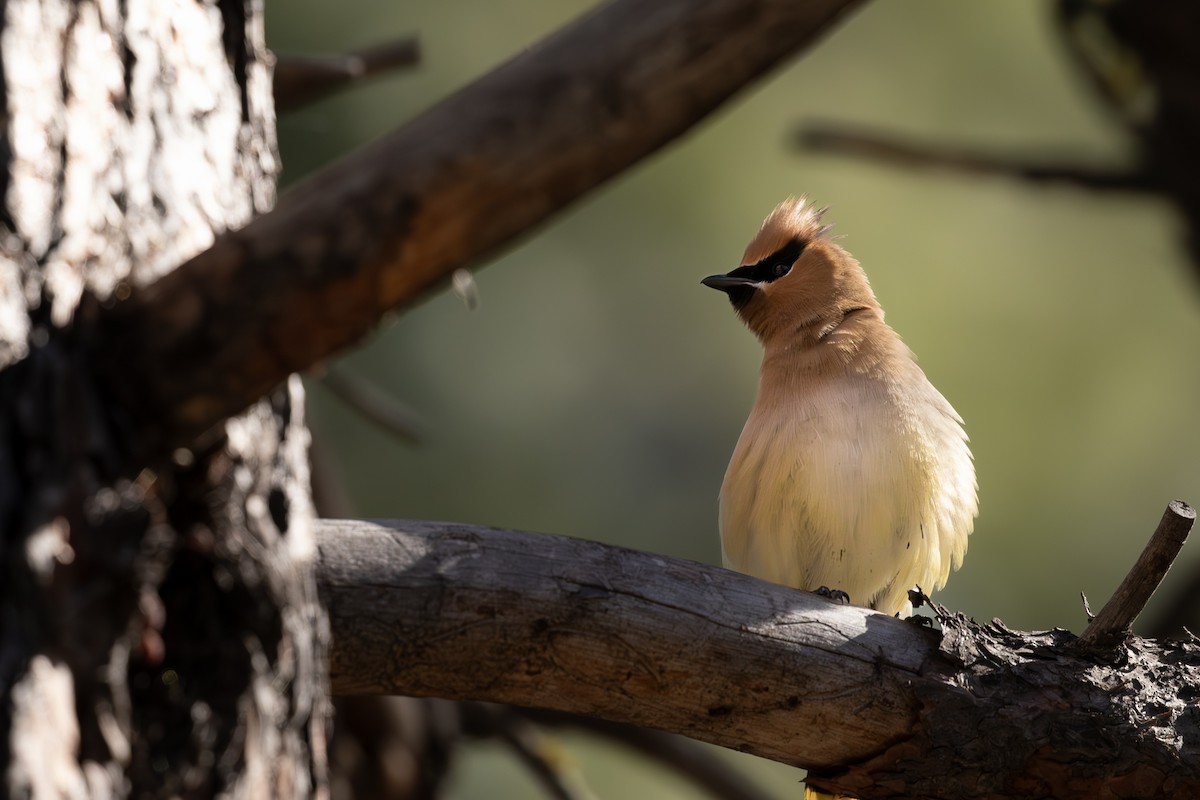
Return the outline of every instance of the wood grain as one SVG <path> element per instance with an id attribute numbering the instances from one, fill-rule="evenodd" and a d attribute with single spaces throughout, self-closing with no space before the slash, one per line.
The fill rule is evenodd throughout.
<path id="1" fill-rule="evenodd" d="M 487 699 L 585 714 L 673 731 L 792 764 L 835 764 L 863 757 L 912 725 L 918 702 L 903 688 L 938 658 L 935 635 L 906 622 L 702 564 L 568 538 L 472 526 L 414 521 L 321 521 L 319 585 L 330 612 L 336 643 L 331 654 L 331 677 L 335 694 L 402 693 L 464 699 Z M 827 737 L 820 731 L 836 724 L 839 734 Z M 847 707 L 860 710 L 846 720 Z"/>
<path id="2" fill-rule="evenodd" d="M 497 702 L 589 715 L 669 731 L 809 769 L 808 785 L 865 798 L 1121 798 L 1200 795 L 1200 720 L 1192 699 L 1200 695 L 1200 646 L 1195 642 L 1156 642 L 1133 637 L 1121 643 L 1120 659 L 1075 646 L 1076 636 L 1062 629 L 1022 634 L 996 621 L 985 626 L 936 606 L 941 632 L 706 565 L 564 537 L 450 523 L 415 521 L 321 521 L 318 525 L 318 581 L 332 629 L 331 677 L 334 694 L 402 694 Z"/>

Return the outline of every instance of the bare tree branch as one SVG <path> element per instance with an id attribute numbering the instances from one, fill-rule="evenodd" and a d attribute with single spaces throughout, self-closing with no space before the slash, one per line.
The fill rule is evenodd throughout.
<path id="1" fill-rule="evenodd" d="M 569 727 L 606 738 L 674 771 L 677 776 L 692 783 L 712 797 L 724 800 L 770 800 L 770 796 L 746 776 L 725 761 L 712 757 L 708 749 L 691 739 L 676 734 L 618 723 L 603 719 L 541 709 L 513 706 L 513 711 L 546 726 Z"/>
<path id="2" fill-rule="evenodd" d="M 161 441 L 140 443 L 143 452 L 183 445 L 278 384 L 287 374 L 304 369 L 363 337 L 388 310 L 413 303 L 463 265 L 476 264 L 593 188 L 688 130 L 735 92 L 812 41 L 857 0 L 658 0 L 614 0 L 546 39 L 390 135 L 340 161 L 289 192 L 274 211 L 222 237 L 208 250 L 103 314 L 102 346 L 122 353 L 120 373 L 101 379 L 136 418 L 152 418 Z"/>
<path id="3" fill-rule="evenodd" d="M 1122 582 L 1112 597 L 1092 620 L 1077 642 L 1082 646 L 1110 647 L 1129 634 L 1133 624 L 1162 581 L 1186 540 L 1196 518 L 1196 511 L 1180 500 L 1171 501 L 1136 564 Z"/>
<path id="4" fill-rule="evenodd" d="M 334 635 L 330 670 L 335 693 L 424 695 L 503 702 L 583 714 L 670 731 L 810 769 L 809 784 L 862 797 L 984 798 L 1038 796 L 1103 798 L 1200 795 L 1200 718 L 1190 700 L 1200 694 L 1200 646 L 1190 642 L 1164 643 L 1130 638 L 1113 665 L 1071 645 L 1077 638 L 1063 630 L 1021 635 L 996 622 L 985 627 L 938 609 L 945 635 L 899 620 L 701 564 L 560 537 L 446 523 L 322 521 L 319 533 L 319 581 Z"/>
<path id="5" fill-rule="evenodd" d="M 558 800 L 596 800 L 596 795 L 587 784 L 581 772 L 561 744 L 543 733 L 535 723 L 511 707 L 487 703 L 464 703 L 461 708 L 464 721 L 468 732 L 477 735 L 497 738 L 505 743 L 530 770 L 543 786 L 547 795 Z"/>
<path id="6" fill-rule="evenodd" d="M 366 419 L 408 444 L 416 444 L 421 441 L 423 425 L 415 413 L 395 398 L 365 378 L 350 370 L 342 367 L 331 367 L 321 377 L 321 384 L 348 406 Z"/>
<path id="7" fill-rule="evenodd" d="M 870 753 L 909 722 L 916 710 L 910 691 L 903 690 L 937 655 L 936 636 L 901 621 L 711 567 L 578 540 L 481 527 L 412 521 L 381 523 L 329 520 L 320 522 L 320 578 L 337 641 L 331 654 L 333 691 L 340 694 L 397 693 L 495 701 L 553 708 L 690 734 L 699 721 L 706 730 L 700 738 L 789 763 L 834 764 Z M 866 706 L 849 732 L 833 740 L 819 729 L 845 711 L 847 683 L 857 680 Z M 491 684 L 500 697 L 471 696 L 479 683 Z M 796 671 L 812 672 L 800 693 Z M 735 663 L 744 675 L 723 674 Z"/>
<path id="8" fill-rule="evenodd" d="M 273 89 L 277 113 L 286 113 L 312 103 L 352 84 L 386 72 L 413 66 L 420 61 L 420 48 L 415 36 L 394 42 L 390 42 L 348 54 L 330 55 L 279 55 L 273 74 Z"/>
<path id="9" fill-rule="evenodd" d="M 923 143 L 906 140 L 896 134 L 857 130 L 851 127 L 833 123 L 809 123 L 798 129 L 795 139 L 798 145 L 811 150 L 871 159 L 907 168 L 939 168 L 972 175 L 993 175 L 1018 179 L 1033 183 L 1065 183 L 1095 190 L 1147 193 L 1162 191 L 1155 177 L 1140 167 L 1124 168 L 1053 162 L 1038 163 L 1035 159 L 989 154 L 941 143 Z"/>

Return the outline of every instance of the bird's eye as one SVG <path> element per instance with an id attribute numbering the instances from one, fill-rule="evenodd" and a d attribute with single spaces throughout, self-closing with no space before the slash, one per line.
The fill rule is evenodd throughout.
<path id="1" fill-rule="evenodd" d="M 785 262 L 779 262 L 774 266 L 773 273 L 776 279 L 780 278 L 787 274 L 790 271 L 791 265 Z"/>

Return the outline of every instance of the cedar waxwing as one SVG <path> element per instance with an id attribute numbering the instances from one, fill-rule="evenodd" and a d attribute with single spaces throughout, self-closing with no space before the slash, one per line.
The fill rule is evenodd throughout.
<path id="1" fill-rule="evenodd" d="M 737 314 L 760 340 L 764 353 L 757 395 L 728 467 L 720 493 L 720 526 L 724 563 L 740 572 L 801 589 L 822 591 L 891 614 L 911 615 L 908 591 L 916 586 L 930 592 L 944 585 L 951 569 L 960 567 L 977 511 L 977 489 L 972 459 L 960 416 L 927 379 L 911 352 L 890 327 L 858 261 L 827 237 L 821 214 L 802 198 L 786 200 L 771 213 L 747 248 L 740 266 L 727 274 L 710 276 L 702 282 L 727 294 Z M 806 800 L 837 797 L 806 788 Z"/>
<path id="2" fill-rule="evenodd" d="M 741 266 L 727 274 L 705 277 L 703 284 L 726 292 L 738 315 L 763 344 L 764 353 L 757 396 L 727 469 L 720 495 L 720 526 L 725 563 L 740 572 L 801 589 L 845 592 L 851 602 L 892 614 L 911 615 L 908 591 L 917 586 L 928 592 L 944 586 L 951 568 L 960 567 L 977 511 L 975 472 L 961 418 L 924 375 L 911 352 L 890 327 L 858 261 L 829 238 L 821 214 L 802 198 L 786 200 L 771 213 L 745 251 Z"/>

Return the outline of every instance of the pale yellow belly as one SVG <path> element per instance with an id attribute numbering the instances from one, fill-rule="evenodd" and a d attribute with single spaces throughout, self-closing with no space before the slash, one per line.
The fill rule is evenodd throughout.
<path id="1" fill-rule="evenodd" d="M 721 495 L 721 531 L 724 556 L 729 567 L 770 581 L 809 590 L 823 586 L 847 592 L 854 604 L 873 606 L 888 613 L 910 613 L 906 592 L 917 584 L 928 592 L 943 585 L 951 566 L 960 563 L 975 512 L 974 473 L 966 443 L 956 420 L 937 410 L 925 409 L 929 422 L 922 422 L 911 409 L 888 406 L 889 398 L 850 398 L 840 395 L 829 403 L 812 402 L 807 408 L 769 415 L 756 411 L 748 421 L 727 472 Z M 877 404 L 863 413 L 866 402 Z"/>

